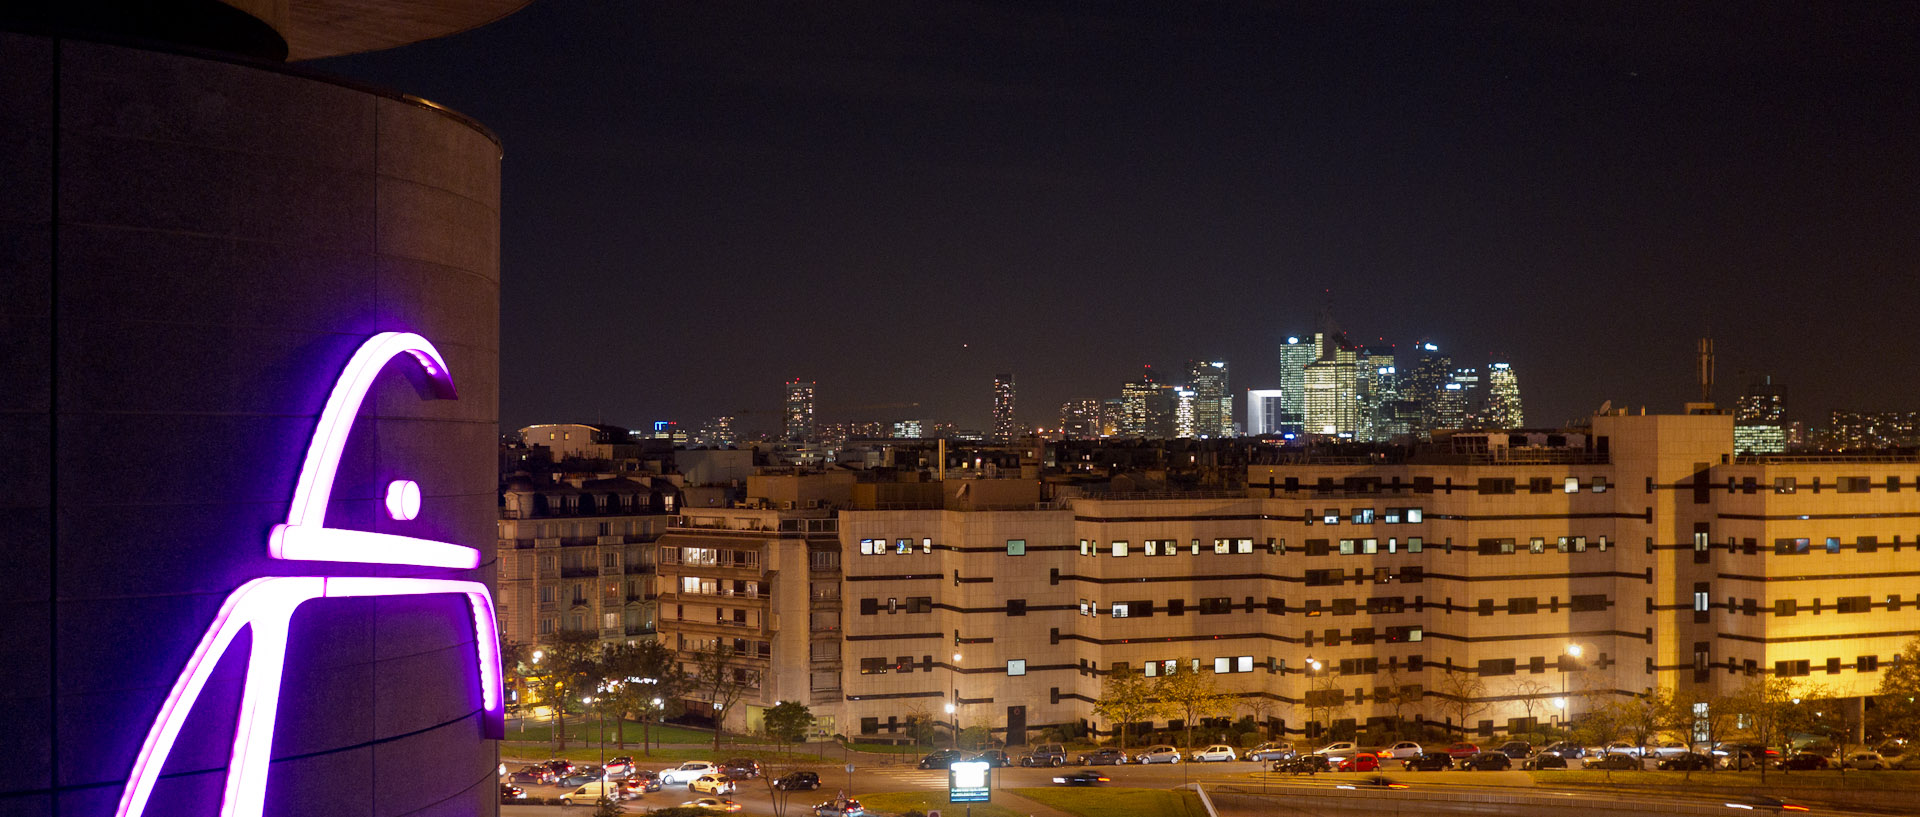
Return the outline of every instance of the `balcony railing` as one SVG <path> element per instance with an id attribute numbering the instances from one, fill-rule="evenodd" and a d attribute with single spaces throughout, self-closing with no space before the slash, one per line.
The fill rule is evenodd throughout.
<path id="1" fill-rule="evenodd" d="M 563 566 L 561 569 L 561 577 L 568 578 L 595 577 L 599 575 L 599 568 L 588 566 Z"/>
<path id="2" fill-rule="evenodd" d="M 630 625 L 625 628 L 625 635 L 630 636 L 648 636 L 656 634 L 655 628 L 647 626 L 637 625 Z"/>

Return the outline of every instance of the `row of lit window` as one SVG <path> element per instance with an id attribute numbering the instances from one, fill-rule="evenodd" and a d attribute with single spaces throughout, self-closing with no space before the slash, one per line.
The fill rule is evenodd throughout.
<path id="1" fill-rule="evenodd" d="M 884 555 L 889 553 L 903 555 L 915 552 L 913 540 L 906 538 L 894 539 L 891 548 L 886 538 L 867 538 L 859 541 L 861 555 Z M 918 553 L 930 553 L 933 547 L 931 538 L 921 538 Z M 1022 549 L 1024 552 L 1024 541 L 1022 541 Z"/>
<path id="2" fill-rule="evenodd" d="M 1356 508 L 1344 515 L 1339 509 L 1328 509 L 1317 516 L 1312 509 L 1308 509 L 1303 513 L 1306 524 L 1311 525 L 1317 517 L 1325 525 L 1340 525 L 1345 518 L 1352 524 L 1399 524 L 1403 523 L 1416 524 L 1423 522 L 1423 508 L 1387 508 L 1377 516 L 1374 508 Z"/>

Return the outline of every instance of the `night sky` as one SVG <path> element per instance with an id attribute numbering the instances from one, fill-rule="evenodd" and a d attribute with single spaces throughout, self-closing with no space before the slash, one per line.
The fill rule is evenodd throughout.
<path id="1" fill-rule="evenodd" d="M 490 27 L 400 49 L 310 65 L 444 103 L 486 123 L 504 139 L 501 425 L 592 420 L 632 426 L 749 410 L 742 424 L 771 429 L 787 377 L 818 379 L 822 421 L 914 417 L 986 428 L 994 372 L 1016 373 L 1021 421 L 1052 426 L 1063 399 L 1115 396 L 1143 362 L 1173 371 L 1193 357 L 1230 360 L 1234 390 L 1277 387 L 1278 345 L 1288 333 L 1310 333 L 1324 304 L 1356 341 L 1439 342 L 1459 364 L 1512 361 L 1532 426 L 1590 414 L 1602 402 L 1672 411 L 1693 396 L 1695 339 L 1717 338 L 1721 403 L 1760 373 L 1787 384 L 1792 418 L 1819 423 L 1830 408 L 1920 409 L 1920 3 L 1337 3 L 733 2 L 632 3 L 544 0 Z"/>

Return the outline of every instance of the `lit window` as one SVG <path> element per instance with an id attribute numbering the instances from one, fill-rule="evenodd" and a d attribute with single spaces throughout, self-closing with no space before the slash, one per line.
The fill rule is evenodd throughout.
<path id="1" fill-rule="evenodd" d="M 1236 552 L 1242 554 L 1249 554 L 1253 552 L 1253 539 L 1242 538 L 1235 540 Z"/>
<path id="2" fill-rule="evenodd" d="M 1355 552 L 1355 540 L 1349 539 L 1343 539 L 1339 541 L 1339 553 L 1342 555 L 1353 555 Z"/>
<path id="3" fill-rule="evenodd" d="M 922 553 L 930 553 L 932 549 L 932 543 L 930 538 L 922 538 Z"/>
<path id="4" fill-rule="evenodd" d="M 1693 595 L 1693 609 L 1697 612 L 1708 612 L 1710 609 L 1710 603 L 1709 592 L 1705 591 L 1696 591 Z"/>
<path id="5" fill-rule="evenodd" d="M 1190 549 L 1191 555 L 1199 555 L 1201 546 L 1200 540 L 1196 538 L 1190 540 Z"/>
<path id="6" fill-rule="evenodd" d="M 1376 554 L 1378 551 L 1378 540 L 1370 538 L 1362 540 L 1362 554 Z"/>
<path id="7" fill-rule="evenodd" d="M 1422 552 L 1423 542 L 1422 537 L 1409 537 L 1407 544 L 1407 553 L 1418 553 Z"/>
<path id="8" fill-rule="evenodd" d="M 1111 542 L 1111 555 L 1115 557 L 1124 557 L 1128 555 L 1129 543 L 1124 540 Z"/>
<path id="9" fill-rule="evenodd" d="M 911 552 L 911 539 L 901 538 L 896 540 L 896 552 L 899 554 L 907 554 Z"/>
<path id="10" fill-rule="evenodd" d="M 1354 524 L 1371 524 L 1374 522 L 1375 512 L 1373 508 L 1365 508 L 1363 509 L 1354 509 L 1352 516 L 1352 520 Z"/>
<path id="11" fill-rule="evenodd" d="M 1332 510 L 1323 515 L 1323 523 L 1329 525 L 1336 525 L 1340 523 L 1340 515 L 1337 510 Z"/>
<path id="12" fill-rule="evenodd" d="M 1091 550 L 1090 540 L 1082 539 L 1079 542 L 1080 553 L 1084 556 L 1092 555 Z"/>
<path id="13" fill-rule="evenodd" d="M 1840 541 L 1838 537 L 1828 537 L 1826 540 L 1826 551 L 1829 553 L 1840 553 Z"/>
<path id="14" fill-rule="evenodd" d="M 1150 540 L 1144 541 L 1144 555 L 1149 556 L 1153 556 L 1158 555 L 1158 540 Z"/>
<path id="15" fill-rule="evenodd" d="M 871 555 L 873 552 L 873 544 L 874 540 L 870 539 L 862 539 L 860 542 L 860 553 L 863 555 Z"/>
<path id="16" fill-rule="evenodd" d="M 1026 554 L 1026 540 L 1022 539 L 1010 539 L 1006 541 L 1006 549 L 1007 555 L 1014 556 L 1022 556 Z"/>
<path id="17" fill-rule="evenodd" d="M 1253 656 L 1238 656 L 1236 670 L 1239 672 L 1253 672 Z"/>
<path id="18" fill-rule="evenodd" d="M 1397 552 L 1398 544 L 1396 538 L 1389 538 L 1387 541 L 1387 553 L 1392 554 Z"/>
<path id="19" fill-rule="evenodd" d="M 1580 488 L 1580 484 L 1577 477 L 1566 477 L 1564 483 L 1564 492 L 1568 494 L 1578 493 Z"/>
<path id="20" fill-rule="evenodd" d="M 1230 553 L 1231 543 L 1230 539 L 1217 538 L 1213 540 L 1213 552 L 1216 554 L 1226 554 Z"/>
<path id="21" fill-rule="evenodd" d="M 1010 659 L 1007 663 L 1007 674 L 1010 676 L 1023 676 L 1026 672 L 1026 659 Z"/>
<path id="22" fill-rule="evenodd" d="M 1423 510 L 1419 508 L 1410 508 L 1405 510 L 1407 523 L 1419 523 L 1423 521 Z"/>
<path id="23" fill-rule="evenodd" d="M 1382 523 L 1387 524 L 1397 524 L 1401 522 L 1402 518 L 1402 509 L 1394 508 L 1387 508 L 1382 515 Z"/>
<path id="24" fill-rule="evenodd" d="M 1608 487 L 1608 480 L 1604 477 L 1594 477 L 1592 483 L 1592 493 L 1605 493 Z"/>
<path id="25" fill-rule="evenodd" d="M 1224 674 L 1232 672 L 1232 659 L 1228 657 L 1218 657 L 1214 659 L 1214 672 L 1218 674 Z"/>
<path id="26" fill-rule="evenodd" d="M 1111 606 L 1111 616 L 1114 618 L 1124 618 L 1128 617 L 1128 603 L 1116 603 Z"/>

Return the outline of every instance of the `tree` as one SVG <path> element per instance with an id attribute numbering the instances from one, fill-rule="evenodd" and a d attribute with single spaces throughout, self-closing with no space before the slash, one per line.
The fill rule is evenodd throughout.
<path id="1" fill-rule="evenodd" d="M 1793 679 L 1764 675 L 1755 678 L 1733 695 L 1730 703 L 1752 741 L 1768 747 L 1778 746 L 1784 743 L 1801 702 L 1801 684 Z M 1761 762 L 1760 766 L 1764 783 L 1768 764 Z"/>
<path id="2" fill-rule="evenodd" d="M 624 721 L 630 717 L 643 725 L 643 752 L 651 754 L 651 723 L 657 718 L 679 707 L 688 686 L 688 680 L 673 650 L 653 639 L 629 645 L 619 645 L 609 648 L 603 657 L 609 682 L 606 694 L 612 697 L 621 726 L 619 744 L 624 749 Z"/>
<path id="3" fill-rule="evenodd" d="M 765 731 L 782 749 L 783 753 L 790 754 L 791 745 L 803 740 L 815 721 L 815 717 L 806 705 L 793 701 L 781 701 L 763 713 L 763 722 Z"/>
<path id="4" fill-rule="evenodd" d="M 1274 713 L 1279 709 L 1279 701 L 1263 693 L 1258 692 L 1239 699 L 1239 705 L 1253 721 L 1258 732 L 1264 739 L 1272 737 L 1270 726 Z"/>
<path id="5" fill-rule="evenodd" d="M 695 671 L 691 685 L 697 696 L 711 704 L 715 724 L 713 749 L 718 752 L 726 714 L 749 692 L 760 687 L 760 674 L 758 670 L 738 665 L 734 648 L 719 638 L 705 643 L 694 654 Z"/>
<path id="6" fill-rule="evenodd" d="M 1392 709 L 1396 732 L 1402 737 L 1417 737 L 1408 725 L 1408 711 L 1418 714 L 1424 705 L 1424 690 L 1421 684 L 1410 682 L 1399 661 L 1393 661 L 1383 670 L 1386 696 L 1385 701 Z"/>
<path id="7" fill-rule="evenodd" d="M 1672 689 L 1656 689 L 1650 693 L 1633 697 L 1618 703 L 1624 733 L 1637 744 L 1644 747 L 1655 737 L 1670 730 L 1679 719 L 1679 707 Z"/>
<path id="8" fill-rule="evenodd" d="M 557 751 L 564 751 L 567 743 L 566 718 L 569 711 L 580 698 L 594 688 L 593 679 L 597 675 L 598 641 L 595 635 L 583 631 L 561 630 L 552 640 L 535 663 L 533 672 L 540 673 L 529 679 L 538 698 L 550 708 L 554 718 L 553 740 Z"/>
<path id="9" fill-rule="evenodd" d="M 1676 721 L 1671 730 L 1687 735 L 1690 742 L 1703 742 L 1710 747 L 1724 741 L 1738 720 L 1730 696 L 1709 694 L 1701 691 L 1683 700 L 1674 713 Z"/>
<path id="10" fill-rule="evenodd" d="M 1438 692 L 1440 697 L 1442 710 L 1458 725 L 1463 737 L 1467 732 L 1469 721 L 1488 710 L 1490 705 L 1486 698 L 1486 686 L 1474 671 L 1458 669 L 1445 674 Z"/>
<path id="11" fill-rule="evenodd" d="M 1304 701 L 1310 722 L 1319 724 L 1324 728 L 1330 730 L 1334 721 L 1349 710 L 1346 691 L 1341 687 L 1335 669 L 1314 670 L 1309 663 L 1309 687 Z"/>
<path id="12" fill-rule="evenodd" d="M 1093 713 L 1117 726 L 1118 747 L 1124 750 L 1127 746 L 1127 729 L 1131 724 L 1150 719 L 1161 707 L 1155 699 L 1155 684 L 1129 668 L 1121 667 L 1111 671 L 1103 681 L 1101 697 L 1093 704 Z"/>
<path id="13" fill-rule="evenodd" d="M 1575 738 L 1586 744 L 1603 747 L 1619 740 L 1626 730 L 1624 709 L 1619 702 L 1607 702 L 1584 713 L 1575 724 L 1573 731 Z M 1612 769 L 1610 765 L 1606 769 L 1606 776 L 1609 781 Z"/>
<path id="14" fill-rule="evenodd" d="M 1192 733 L 1195 722 L 1203 718 L 1224 715 L 1229 711 L 1229 697 L 1219 692 L 1213 676 L 1204 674 L 1191 668 L 1191 662 L 1183 659 L 1176 664 L 1174 671 L 1162 675 L 1155 685 L 1155 697 L 1160 701 L 1160 711 L 1168 718 L 1178 717 L 1183 720 L 1186 734 L 1184 738 L 1189 749 L 1193 746 Z"/>
<path id="15" fill-rule="evenodd" d="M 932 745 L 936 731 L 933 713 L 923 701 L 910 701 L 905 706 L 904 718 L 909 732 L 917 744 Z"/>
<path id="16" fill-rule="evenodd" d="M 1547 683 L 1531 676 L 1517 676 L 1509 686 L 1511 695 L 1517 698 L 1522 707 L 1530 729 L 1537 728 L 1537 712 L 1544 704 L 1543 697 L 1551 695 L 1553 689 Z"/>
<path id="17" fill-rule="evenodd" d="M 1920 737 L 1920 636 L 1908 641 L 1887 669 L 1882 670 L 1874 714 L 1874 730 L 1884 736 Z"/>

